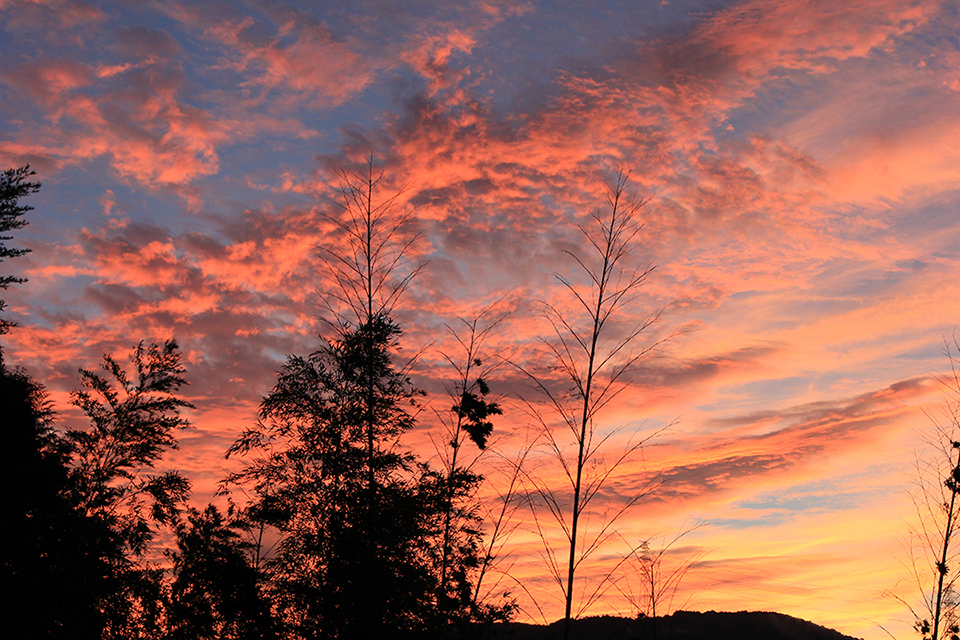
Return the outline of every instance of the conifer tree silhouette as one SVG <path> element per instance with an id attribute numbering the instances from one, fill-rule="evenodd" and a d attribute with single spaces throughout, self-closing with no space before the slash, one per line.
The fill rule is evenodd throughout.
<path id="1" fill-rule="evenodd" d="M 383 637 L 402 632 L 423 631 L 430 616 L 433 587 L 425 552 L 432 518 L 430 492 L 416 481 L 416 466 L 410 455 L 384 449 L 381 438 L 391 438 L 414 424 L 407 408 L 417 395 L 406 376 L 392 368 L 389 351 L 399 330 L 389 319 L 377 316 L 372 326 L 361 325 L 307 357 L 290 357 L 284 366 L 273 390 L 261 403 L 259 424 L 245 432 L 227 454 L 249 456 L 244 468 L 228 478 L 228 483 L 243 485 L 254 496 L 247 509 L 250 519 L 273 527 L 281 537 L 274 556 L 264 561 L 270 580 L 269 590 L 280 615 L 296 637 L 342 638 Z M 372 409 L 376 440 L 372 459 L 368 450 Z M 375 392 L 371 403 L 370 382 Z"/>
<path id="2" fill-rule="evenodd" d="M 26 179 L 36 174 L 27 165 L 19 168 L 6 170 L 0 174 L 0 233 L 24 227 L 28 222 L 21 217 L 34 208 L 19 203 L 20 199 L 30 194 L 37 192 L 42 185 L 38 182 L 31 182 Z M 3 241 L 11 240 L 12 236 L 0 235 L 0 262 L 7 258 L 19 257 L 29 252 L 29 249 L 7 247 Z M 0 277 L 0 288 L 6 289 L 12 284 L 17 284 L 25 282 L 24 278 L 7 275 Z M 0 334 L 6 333 L 16 324 L 0 317 Z M 5 307 L 5 302 L 0 299 L 0 313 Z"/>
<path id="3" fill-rule="evenodd" d="M 480 566 L 481 537 L 473 507 L 463 505 L 480 478 L 455 464 L 446 473 L 434 470 L 398 445 L 400 437 L 415 426 L 423 394 L 412 385 L 408 363 L 398 362 L 401 329 L 393 317 L 394 307 L 425 264 L 414 257 L 418 234 L 410 231 L 412 212 L 401 207 L 399 192 L 383 197 L 385 174 L 374 170 L 372 160 L 359 173 L 341 173 L 340 209 L 325 218 L 336 233 L 320 250 L 330 279 L 320 291 L 328 335 L 312 355 L 288 357 L 271 392 L 261 402 L 258 422 L 236 441 L 226 455 L 244 457 L 244 468 L 225 479 L 224 490 L 238 485 L 250 496 L 245 511 L 252 525 L 272 530 L 279 540 L 274 550 L 261 556 L 268 578 L 266 587 L 286 631 L 296 638 L 440 637 L 459 623 L 507 616 L 509 608 L 477 606 L 473 581 Z M 482 448 L 492 428 L 490 417 L 501 412 L 497 404 L 484 398 L 489 390 L 485 380 L 469 374 L 453 403 L 458 447 L 468 437 Z"/>

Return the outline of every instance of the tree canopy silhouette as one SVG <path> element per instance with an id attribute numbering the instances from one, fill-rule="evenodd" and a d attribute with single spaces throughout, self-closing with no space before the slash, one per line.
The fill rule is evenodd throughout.
<path id="1" fill-rule="evenodd" d="M 405 364 L 396 364 L 402 330 L 391 315 L 396 304 L 423 264 L 410 256 L 415 238 L 406 232 L 410 212 L 398 210 L 398 194 L 381 197 L 383 174 L 374 172 L 371 161 L 363 174 L 343 174 L 342 207 L 333 219 L 336 236 L 321 252 L 333 278 L 329 288 L 321 291 L 332 335 L 321 339 L 320 348 L 307 357 L 289 356 L 272 391 L 261 401 L 259 421 L 236 441 L 227 454 L 245 456 L 245 466 L 228 478 L 226 486 L 239 485 L 251 496 L 245 510 L 253 526 L 271 528 L 279 538 L 275 552 L 264 560 L 270 594 L 280 619 L 293 637 L 342 638 L 398 637 L 440 632 L 453 624 L 506 615 L 508 610 L 477 606 L 471 577 L 480 564 L 480 533 L 474 512 L 462 503 L 479 478 L 454 465 L 446 474 L 434 470 L 397 444 L 400 437 L 415 426 L 422 393 L 413 386 Z M 501 410 L 486 399 L 487 383 L 468 377 L 452 408 L 459 429 L 483 446 L 493 426 L 489 419 Z"/>
<path id="2" fill-rule="evenodd" d="M 122 552 L 113 542 L 110 530 L 102 520 L 88 517 L 81 505 L 70 477 L 68 445 L 53 427 L 54 416 L 44 388 L 22 371 L 7 369 L 0 352 L 0 402 L 4 415 L 0 432 L 4 444 L 0 449 L 0 481 L 5 511 L 0 523 L 0 578 L 5 594 L 0 601 L 4 630 L 10 637 L 89 638 L 100 637 L 105 625 L 102 603 L 109 599 L 117 585 L 112 568 L 122 561 Z"/>
<path id="3" fill-rule="evenodd" d="M 166 631 L 166 640 L 266 640 L 277 636 L 268 603 L 260 594 L 261 573 L 249 562 L 250 543 L 242 539 L 239 522 L 228 520 L 214 505 L 209 505 L 202 511 L 190 507 L 186 520 L 176 524 L 177 548 L 168 554 L 173 563 Z"/>
<path id="4" fill-rule="evenodd" d="M 342 638 L 383 637 L 383 633 L 423 631 L 429 621 L 433 592 L 425 545 L 431 533 L 432 496 L 418 480 L 420 469 L 411 455 L 397 452 L 389 447 L 397 435 L 414 425 L 409 410 L 418 394 L 404 374 L 393 369 L 389 351 L 400 329 L 386 317 L 376 315 L 371 326 L 362 324 L 307 357 L 289 357 L 272 392 L 261 402 L 260 421 L 232 446 L 228 455 L 252 454 L 254 458 L 228 480 L 246 487 L 253 497 L 248 507 L 249 518 L 275 528 L 281 537 L 275 555 L 265 561 L 271 593 L 282 620 L 297 637 Z M 372 457 L 368 443 L 372 432 L 374 444 Z"/>
<path id="5" fill-rule="evenodd" d="M 91 422 L 91 428 L 67 431 L 66 437 L 70 443 L 74 467 L 73 472 L 84 508 L 110 522 L 124 545 L 133 555 L 142 555 L 152 537 L 150 522 L 170 524 L 189 493 L 189 482 L 179 473 L 174 471 L 154 475 L 149 473 L 167 449 L 177 449 L 176 431 L 188 428 L 190 423 L 180 415 L 180 409 L 193 406 L 176 395 L 179 388 L 186 383 L 179 348 L 175 341 L 169 340 L 162 345 L 138 343 L 132 351 L 130 359 L 136 371 L 132 377 L 112 356 L 104 355 L 101 367 L 108 375 L 80 368 L 80 377 L 84 388 L 72 393 L 72 402 L 81 409 Z"/>
<path id="6" fill-rule="evenodd" d="M 178 472 L 151 473 L 165 451 L 177 447 L 176 432 L 190 425 L 180 414 L 180 409 L 192 406 L 177 395 L 180 387 L 186 383 L 179 347 L 175 341 L 169 340 L 163 344 L 135 345 L 130 357 L 134 375 L 110 355 L 104 355 L 101 367 L 105 374 L 80 368 L 80 377 L 84 388 L 73 393 L 72 400 L 90 420 L 90 428 L 69 430 L 63 437 L 69 448 L 69 473 L 78 506 L 88 518 L 107 528 L 112 549 L 110 571 L 113 587 L 100 604 L 106 620 L 102 638 L 152 637 L 161 633 L 164 622 L 164 570 L 142 561 L 158 525 L 173 525 L 189 494 L 189 482 Z"/>

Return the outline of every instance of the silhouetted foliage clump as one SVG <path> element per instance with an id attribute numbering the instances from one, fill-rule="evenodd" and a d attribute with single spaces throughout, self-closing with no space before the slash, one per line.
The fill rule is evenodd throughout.
<path id="1" fill-rule="evenodd" d="M 150 473 L 165 451 L 176 446 L 174 431 L 188 426 L 178 410 L 189 405 L 176 394 L 184 381 L 180 352 L 174 341 L 162 345 L 136 346 L 131 358 L 136 373 L 131 377 L 117 361 L 106 355 L 102 366 L 109 376 L 80 369 L 84 389 L 74 393 L 73 401 L 90 419 L 89 429 L 54 430 L 52 413 L 43 388 L 21 371 L 8 371 L 0 362 L 0 401 L 5 413 L 2 471 L 9 509 L 2 528 L 4 584 L 12 588 L 4 602 L 7 628 L 24 629 L 24 637 L 87 638 L 161 638 L 166 630 L 168 605 L 166 571 L 143 560 L 158 527 L 176 522 L 190 486 L 178 473 Z"/>
<path id="2" fill-rule="evenodd" d="M 4 446 L 0 448 L 0 484 L 3 488 L 4 515 L 0 522 L 0 584 L 4 585 L 5 594 L 2 600 L 4 630 L 13 637 L 82 638 L 99 637 L 104 621 L 101 606 L 116 586 L 112 568 L 122 559 L 103 520 L 88 517 L 80 504 L 70 475 L 68 446 L 53 427 L 53 415 L 43 387 L 22 371 L 6 369 L 0 353 L 0 406 L 3 410 L 2 431 Z"/>
<path id="3" fill-rule="evenodd" d="M 236 639 L 263 640 L 276 637 L 273 620 L 267 603 L 260 592 L 261 574 L 249 561 L 252 544 L 242 537 L 242 523 L 228 520 L 213 504 L 203 510 L 189 509 L 187 520 L 176 524 L 177 549 L 168 554 L 173 563 L 166 637 L 170 640 L 232 640 Z"/>
<path id="4" fill-rule="evenodd" d="M 260 421 L 234 444 L 229 453 L 250 456 L 246 466 L 228 480 L 247 488 L 254 497 L 245 510 L 251 522 L 275 529 L 280 537 L 275 555 L 264 560 L 270 594 L 284 626 L 294 637 L 359 638 L 416 635 L 450 622 L 439 612 L 444 609 L 467 609 L 458 616 L 469 618 L 472 592 L 465 578 L 468 566 L 479 566 L 479 529 L 467 530 L 468 538 L 457 550 L 454 594 L 440 589 L 434 569 L 436 546 L 450 502 L 450 481 L 395 446 L 396 437 L 413 427 L 419 394 L 406 374 L 394 367 L 391 353 L 401 329 L 386 315 L 375 314 L 371 321 L 343 331 L 308 357 L 289 357 L 272 392 L 261 402 Z M 462 474 L 452 480 L 456 491 L 467 491 L 477 481 L 473 476 Z"/>

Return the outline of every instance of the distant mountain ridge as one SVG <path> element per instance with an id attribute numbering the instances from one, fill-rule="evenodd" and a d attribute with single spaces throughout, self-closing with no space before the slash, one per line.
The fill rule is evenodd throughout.
<path id="1" fill-rule="evenodd" d="M 773 612 L 692 612 L 680 611 L 666 617 L 633 619 L 610 616 L 589 617 L 573 621 L 570 640 L 857 640 L 852 637 L 805 620 Z M 520 623 L 508 623 L 495 626 L 488 637 L 492 640 L 561 640 L 563 633 L 563 620 L 546 626 Z"/>

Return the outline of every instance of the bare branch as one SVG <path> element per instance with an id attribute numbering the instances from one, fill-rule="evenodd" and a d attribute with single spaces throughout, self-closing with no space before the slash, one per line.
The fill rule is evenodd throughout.
<path id="1" fill-rule="evenodd" d="M 539 499 L 532 503 L 535 525 L 545 547 L 545 559 L 565 598 L 565 639 L 570 634 L 576 570 L 586 559 L 615 536 L 614 524 L 651 489 L 648 485 L 622 501 L 621 507 L 594 532 L 586 531 L 593 500 L 626 462 L 638 452 L 651 436 L 629 443 L 612 464 L 593 469 L 595 456 L 614 434 L 609 432 L 596 442 L 597 415 L 626 388 L 624 380 L 643 359 L 662 344 L 663 338 L 638 348 L 637 343 L 661 317 L 660 309 L 619 331 L 619 338 L 610 338 L 615 320 L 620 325 L 629 304 L 635 300 L 655 266 L 635 267 L 627 264 L 643 226 L 637 216 L 645 201 L 632 198 L 627 192 L 628 174 L 621 171 L 608 189 L 605 210 L 592 213 L 592 224 L 579 226 L 585 241 L 585 252 L 565 251 L 579 275 L 578 279 L 554 273 L 561 286 L 568 292 L 577 313 L 564 313 L 559 305 L 543 302 L 543 314 L 553 330 L 552 340 L 544 341 L 545 352 L 553 359 L 555 370 L 573 387 L 569 394 L 556 393 L 549 382 L 522 365 L 514 365 L 538 390 L 547 409 L 569 429 L 573 446 L 564 445 L 543 410 L 528 402 L 528 411 L 539 424 L 547 454 L 559 466 L 570 488 L 558 489 L 529 473 L 525 476 Z M 568 540 L 566 571 L 562 579 L 558 574 L 557 557 L 537 512 L 538 507 L 549 513 Z M 578 615 L 596 601 L 608 586 L 612 575 L 608 573 L 580 601 Z"/>
<path id="2" fill-rule="evenodd" d="M 404 193 L 403 189 L 385 196 L 381 194 L 384 171 L 374 171 L 372 156 L 364 173 L 339 172 L 340 188 L 339 214 L 329 213 L 322 216 L 336 231 L 335 239 L 344 246 L 317 246 L 320 256 L 332 276 L 333 286 L 320 291 L 321 303 L 328 315 L 324 320 L 336 329 L 369 321 L 374 315 L 390 315 L 401 296 L 429 261 L 413 258 L 416 247 L 423 235 L 410 230 L 415 219 L 413 210 L 400 211 L 400 200 Z"/>

